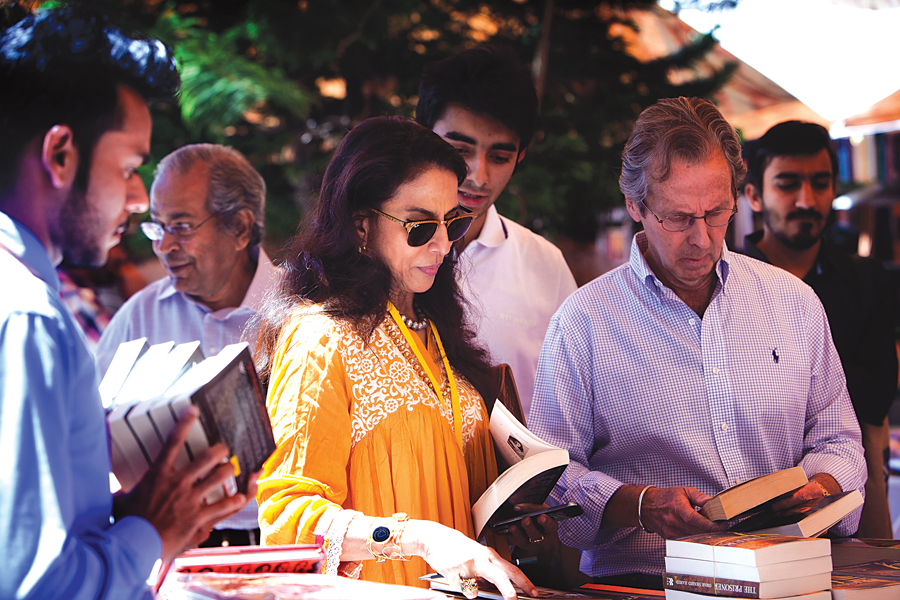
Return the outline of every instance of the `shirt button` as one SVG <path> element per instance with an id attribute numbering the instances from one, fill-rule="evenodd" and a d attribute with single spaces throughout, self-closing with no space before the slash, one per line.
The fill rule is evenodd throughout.
<path id="1" fill-rule="evenodd" d="M 728 427 L 727 423 L 722 422 L 724 423 L 721 424 L 721 428 L 723 431 L 727 431 Z"/>
<path id="2" fill-rule="evenodd" d="M 719 372 L 719 368 L 717 367 L 713 367 L 712 369 L 712 373 L 717 375 Z"/>
<path id="3" fill-rule="evenodd" d="M 692 325 L 694 325 L 696 321 L 695 320 L 694 318 L 690 318 L 689 320 L 689 324 Z"/>

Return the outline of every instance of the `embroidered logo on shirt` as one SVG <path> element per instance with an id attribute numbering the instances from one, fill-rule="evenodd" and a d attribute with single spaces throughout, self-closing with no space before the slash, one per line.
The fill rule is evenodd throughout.
<path id="1" fill-rule="evenodd" d="M 772 353 L 773 363 L 778 364 L 780 358 L 776 351 L 777 351 L 777 347 L 772 349 Z"/>

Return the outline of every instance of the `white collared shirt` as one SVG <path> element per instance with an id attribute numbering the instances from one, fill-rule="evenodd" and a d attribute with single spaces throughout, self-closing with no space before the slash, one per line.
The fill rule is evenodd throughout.
<path id="1" fill-rule="evenodd" d="M 465 248 L 459 260 L 459 283 L 464 296 L 472 304 L 468 317 L 476 332 L 478 341 L 489 350 L 493 362 L 510 364 L 515 379 L 523 410 L 526 417 L 530 408 L 537 362 L 550 319 L 562 303 L 578 286 L 560 250 L 545 238 L 502 216 L 493 205 L 488 211 L 483 228 L 478 237 Z"/>
<path id="2" fill-rule="evenodd" d="M 175 289 L 172 277 L 166 277 L 150 284 L 127 300 L 115 314 L 102 335 L 95 351 L 101 374 L 105 372 L 120 343 L 143 337 L 151 344 L 173 341 L 177 344 L 199 340 L 205 357 L 214 356 L 226 345 L 242 341 L 248 342 L 252 353 L 256 344 L 255 332 L 244 333 L 247 322 L 260 311 L 266 294 L 279 282 L 279 273 L 260 246 L 256 271 L 241 305 L 213 311 Z M 253 529 L 258 527 L 256 500 L 252 499 L 239 513 L 217 524 L 215 528 Z"/>

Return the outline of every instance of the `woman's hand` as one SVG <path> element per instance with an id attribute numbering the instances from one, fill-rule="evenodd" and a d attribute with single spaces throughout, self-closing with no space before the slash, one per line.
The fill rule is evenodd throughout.
<path id="1" fill-rule="evenodd" d="M 461 580 L 480 577 L 494 584 L 506 600 L 516 600 L 517 595 L 511 582 L 515 583 L 529 595 L 536 596 L 537 591 L 529 579 L 516 567 L 501 558 L 496 551 L 473 540 L 458 531 L 430 521 L 410 520 L 401 539 L 404 553 L 419 555 L 437 572 L 444 576 L 450 584 L 460 589 L 470 598 L 477 596 L 477 592 L 462 590 Z"/>

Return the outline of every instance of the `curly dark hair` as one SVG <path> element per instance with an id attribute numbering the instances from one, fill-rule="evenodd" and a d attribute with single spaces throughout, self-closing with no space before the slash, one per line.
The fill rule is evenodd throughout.
<path id="1" fill-rule="evenodd" d="M 127 35 L 111 24 L 103 14 L 85 6 L 74 6 L 52 10 L 41 10 L 24 18 L 0 33 L 0 114 L 0 131 L 4 135 L 0 148 L 0 194 L 8 192 L 15 183 L 20 158 L 27 144 L 57 124 L 69 125 L 74 135 L 73 141 L 80 154 L 77 184 L 82 190 L 85 186 L 94 145 L 102 134 L 121 125 L 117 86 L 121 84 L 132 88 L 146 100 L 172 99 L 181 85 L 173 54 L 162 42 L 139 35 Z"/>
<path id="2" fill-rule="evenodd" d="M 327 303 L 326 313 L 352 324 L 364 340 L 368 340 L 386 314 L 393 278 L 389 269 L 377 256 L 359 252 L 355 216 L 379 207 L 393 197 L 401 186 L 413 180 L 428 169 L 437 168 L 454 173 L 460 184 L 464 179 L 467 166 L 456 150 L 433 132 L 409 119 L 398 117 L 375 117 L 362 122 L 349 132 L 336 150 L 325 172 L 318 204 L 288 246 L 281 289 L 267 303 L 259 318 L 256 360 L 261 379 L 267 384 L 271 371 L 270 361 L 280 330 L 295 308 L 302 303 Z M 492 373 L 486 351 L 476 344 L 474 333 L 465 321 L 464 302 L 457 284 L 455 270 L 457 251 L 455 246 L 444 259 L 430 290 L 415 296 L 417 305 L 439 330 L 449 362 L 484 395 L 492 388 Z"/>

